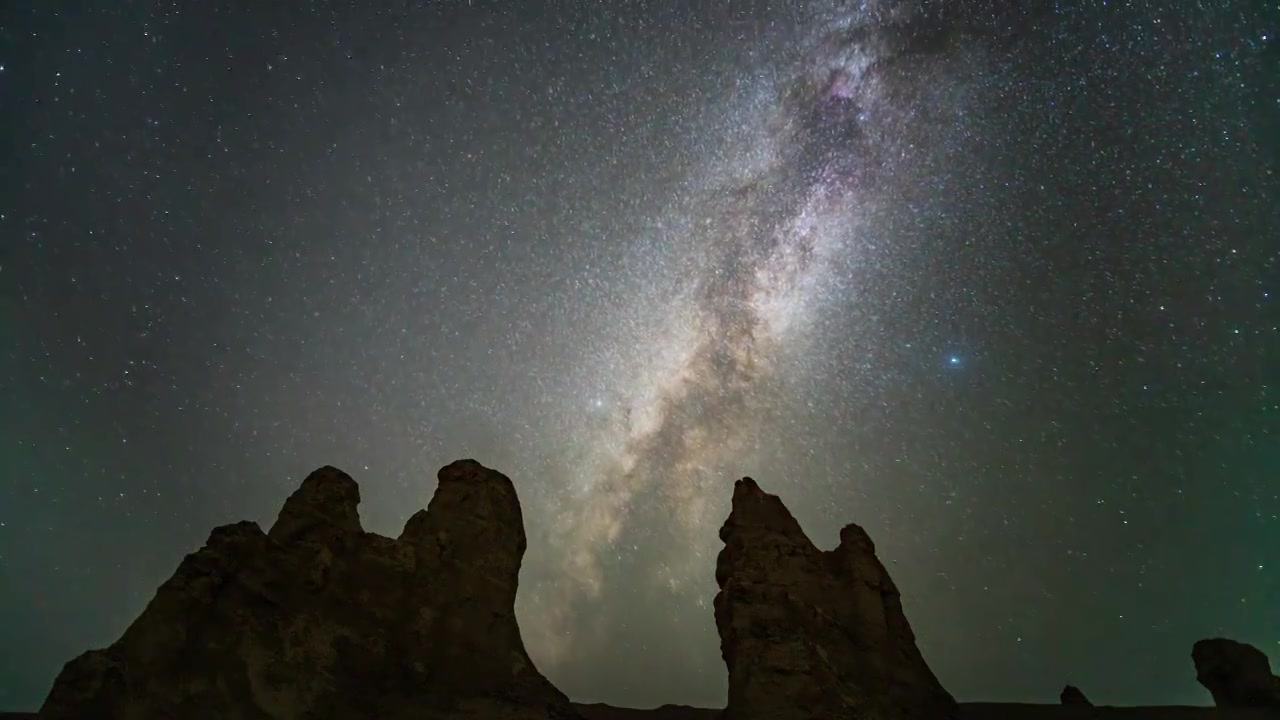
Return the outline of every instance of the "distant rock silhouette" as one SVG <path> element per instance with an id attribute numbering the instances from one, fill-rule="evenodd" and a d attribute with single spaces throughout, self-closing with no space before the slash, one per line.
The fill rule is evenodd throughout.
<path id="1" fill-rule="evenodd" d="M 721 710 L 668 704 L 656 708 L 644 709 L 621 708 L 599 703 L 577 704 L 575 706 L 585 720 L 719 720 Z"/>
<path id="2" fill-rule="evenodd" d="M 1197 679 L 1212 695 L 1216 705 L 1220 707 L 1249 708 L 1273 708 L 1280 711 L 1280 678 L 1272 674 L 1268 658 L 1262 651 L 1250 645 L 1223 638 L 1216 638 L 1197 641 L 1191 651 L 1197 674 Z"/>
<path id="3" fill-rule="evenodd" d="M 716 577 L 720 590 L 713 603 L 723 656 L 730 672 L 726 720 L 815 720 L 831 718 L 926 719 L 953 717 L 957 706 L 923 659 L 901 605 L 897 588 L 876 556 L 871 538 L 855 524 L 841 530 L 839 547 L 826 553 L 816 548 L 778 497 L 764 492 L 751 478 L 744 478 L 735 485 L 731 513 L 719 534 L 725 545 L 717 560 Z"/>
<path id="4" fill-rule="evenodd" d="M 1092 704 L 1078 687 L 1071 685 L 1066 685 L 1060 695 L 1060 701 L 1062 705 L 1077 706 L 1092 706 Z"/>
<path id="5" fill-rule="evenodd" d="M 515 719 L 579 718 L 565 696 L 538 672 L 526 654 L 513 611 L 518 574 L 526 546 L 521 509 L 509 478 L 467 459 L 439 470 L 439 486 L 427 509 L 411 517 L 398 540 L 363 532 L 358 516 L 359 490 L 353 478 L 330 466 L 317 470 L 289 497 L 269 534 L 246 521 L 215 529 L 202 549 L 188 556 L 137 619 L 110 648 L 87 652 L 65 665 L 39 714 L 45 720 L 93 718 L 211 720 L 215 718 L 436 718 Z"/>

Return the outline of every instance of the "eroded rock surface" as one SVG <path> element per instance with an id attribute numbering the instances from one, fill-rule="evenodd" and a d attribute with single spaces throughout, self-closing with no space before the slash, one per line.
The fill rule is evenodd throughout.
<path id="1" fill-rule="evenodd" d="M 841 531 L 839 547 L 827 553 L 816 548 L 778 497 L 762 491 L 754 481 L 747 477 L 735 484 L 732 512 L 719 533 L 725 545 L 718 558 L 716 576 L 720 591 L 715 599 L 715 616 L 730 680 L 725 720 L 814 720 L 858 718 L 927 720 L 954 716 L 956 705 L 923 659 L 901 605 L 898 590 L 875 554 L 873 542 L 859 526 L 850 524 Z"/>
<path id="2" fill-rule="evenodd" d="M 103 718 L 122 720 L 234 718 L 419 720 L 429 718 L 524 719 L 579 718 L 564 695 L 539 673 L 526 654 L 513 611 L 518 574 L 527 543 L 516 493 L 508 477 L 466 459 L 439 470 L 439 486 L 427 509 L 412 516 L 397 540 L 362 531 L 358 515 L 359 491 L 353 478 L 330 466 L 313 472 L 288 500 L 268 534 L 249 521 L 216 528 L 203 548 L 187 557 L 138 618 L 110 648 L 87 652 L 64 666 L 39 715 L 49 720 Z"/>
<path id="3" fill-rule="evenodd" d="M 1272 673 L 1267 656 L 1260 650 L 1250 645 L 1223 638 L 1199 640 L 1193 647 L 1192 658 L 1196 669 L 1197 679 L 1211 694 L 1217 706 L 1237 708 L 1273 708 L 1280 711 L 1280 678 Z"/>

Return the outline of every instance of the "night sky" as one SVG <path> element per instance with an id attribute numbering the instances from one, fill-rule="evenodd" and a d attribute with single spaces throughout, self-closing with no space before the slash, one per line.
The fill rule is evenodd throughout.
<path id="1" fill-rule="evenodd" d="M 1099 704 L 1209 703 L 1189 660 L 1193 641 L 1220 634 L 1259 646 L 1280 666 L 1280 12 L 1274 1 L 813 2 L 71 2 L 0 2 L 0 389 L 0 710 L 37 708 L 65 660 L 114 641 L 213 526 L 248 518 L 267 526 L 307 471 L 333 463 L 359 480 L 365 529 L 393 536 L 432 495 L 439 466 L 472 456 L 515 480 L 530 538 L 516 610 L 531 657 L 572 699 L 638 706 L 724 703 L 725 675 L 711 610 L 714 560 L 734 478 L 749 474 L 782 498 L 821 548 L 850 520 L 866 527 L 899 587 L 926 659 L 958 700 L 1053 702 L 1069 681 Z"/>

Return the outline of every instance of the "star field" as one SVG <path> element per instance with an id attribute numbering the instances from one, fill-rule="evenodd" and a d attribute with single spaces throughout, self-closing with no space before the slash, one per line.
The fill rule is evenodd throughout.
<path id="1" fill-rule="evenodd" d="M 1221 634 L 1256 645 L 1280 663 L 1280 239 L 1280 9 L 1269 3 L 971 2 L 404 2 L 391 9 L 320 1 L 241 6 L 8 3 L 0 12 L 0 288 L 9 340 L 0 356 L 6 407 L 0 509 L 0 709 L 35 709 L 68 658 L 113 641 L 212 526 L 247 518 L 267 525 L 307 471 L 333 463 L 361 482 L 365 529 L 393 536 L 433 492 L 436 468 L 472 456 L 516 481 L 530 539 L 516 608 L 531 658 L 572 699 L 626 705 L 722 705 L 726 679 L 711 611 L 714 561 L 734 479 L 748 474 L 782 497 L 820 547 L 831 547 L 845 522 L 864 525 L 897 583 L 926 660 L 958 700 L 1050 702 L 1068 681 L 1100 704 L 1208 704 L 1189 661 L 1193 641 Z"/>

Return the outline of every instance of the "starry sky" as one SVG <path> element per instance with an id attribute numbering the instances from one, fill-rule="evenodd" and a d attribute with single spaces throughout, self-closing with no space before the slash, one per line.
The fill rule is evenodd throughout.
<path id="1" fill-rule="evenodd" d="M 725 677 L 711 610 L 714 560 L 734 478 L 749 474 L 781 496 L 820 547 L 832 547 L 844 522 L 864 525 L 897 582 L 926 659 L 958 700 L 1054 702 L 1067 681 L 1101 704 L 1209 703 L 1189 660 L 1194 640 L 1221 634 L 1256 645 L 1280 662 L 1280 7 L 1271 2 L 978 1 L 506 2 L 485 1 L 143 3 L 12 1 L 0 8 L 0 382 L 4 406 L 0 481 L 0 709 L 35 709 L 65 660 L 114 641 L 211 527 L 247 518 L 267 525 L 308 470 L 334 463 L 361 482 L 365 528 L 392 536 L 431 496 L 439 466 L 470 456 L 514 478 L 531 538 L 516 608 L 531 657 L 572 699 L 638 706 L 724 703 Z"/>

